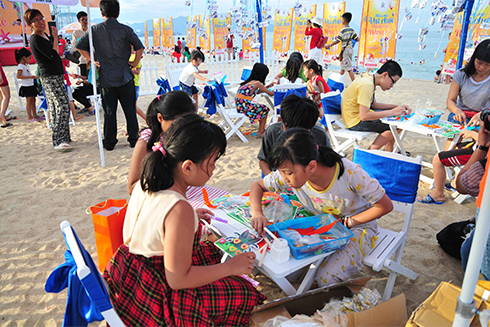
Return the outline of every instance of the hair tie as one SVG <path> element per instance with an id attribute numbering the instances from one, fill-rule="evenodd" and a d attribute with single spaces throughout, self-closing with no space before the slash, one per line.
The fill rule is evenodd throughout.
<path id="1" fill-rule="evenodd" d="M 161 99 L 161 95 L 158 95 L 157 97 L 160 102 Z"/>
<path id="2" fill-rule="evenodd" d="M 317 146 L 317 150 L 319 150 L 319 145 L 317 143 L 316 148 Z"/>
<path id="3" fill-rule="evenodd" d="M 166 156 L 166 152 L 164 148 L 161 143 L 162 142 L 158 142 L 154 143 L 154 146 L 152 146 L 152 150 L 155 152 L 159 150 L 163 155 L 164 159 Z"/>

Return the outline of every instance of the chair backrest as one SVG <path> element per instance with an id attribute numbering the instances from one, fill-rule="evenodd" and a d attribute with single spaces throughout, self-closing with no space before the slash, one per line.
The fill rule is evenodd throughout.
<path id="1" fill-rule="evenodd" d="M 166 76 L 168 79 L 172 90 L 180 90 L 179 81 L 180 76 L 182 72 L 184 69 L 184 67 L 179 67 L 181 68 L 177 68 L 167 71 L 167 76 Z"/>
<path id="2" fill-rule="evenodd" d="M 338 73 L 332 72 L 329 76 L 328 81 L 327 79 L 327 84 L 332 91 L 334 91 L 338 90 L 341 92 L 343 92 L 344 88 L 345 75 L 342 75 Z"/>
<path id="3" fill-rule="evenodd" d="M 103 283 L 103 281 L 90 255 L 85 249 L 81 243 L 72 227 L 68 221 L 64 221 L 59 225 L 65 237 L 66 244 L 73 256 L 77 267 L 77 275 L 87 294 L 91 300 L 95 305 L 102 315 L 111 326 L 117 326 L 124 327 L 124 324 L 117 314 L 112 306 L 108 293 Z"/>
<path id="4" fill-rule="evenodd" d="M 301 97 L 306 97 L 307 91 L 306 85 L 304 84 L 300 84 L 290 83 L 288 84 L 283 84 L 275 85 L 274 88 L 274 105 L 277 109 L 279 108 L 282 101 L 285 97 L 291 94 L 295 94 Z"/>
<path id="5" fill-rule="evenodd" d="M 413 158 L 390 152 L 378 150 L 365 150 L 355 147 L 353 157 L 353 162 L 358 164 L 373 178 L 377 179 L 395 206 L 395 211 L 406 213 L 406 217 L 403 228 L 403 232 L 407 232 L 409 227 L 413 206 L 417 193 L 420 176 L 422 161 L 421 155 Z"/>
<path id="6" fill-rule="evenodd" d="M 241 78 L 240 78 L 242 82 L 249 78 L 251 74 L 253 67 L 251 66 L 244 66 L 242 72 Z"/>

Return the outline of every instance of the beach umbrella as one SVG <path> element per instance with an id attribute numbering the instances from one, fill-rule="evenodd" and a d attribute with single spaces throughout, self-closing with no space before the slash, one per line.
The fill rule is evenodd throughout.
<path id="1" fill-rule="evenodd" d="M 105 161 L 102 141 L 102 137 L 100 120 L 99 105 L 99 101 L 95 101 L 95 112 L 97 125 L 97 129 L 99 149 L 100 154 L 101 166 L 105 168 Z M 91 22 L 90 13 L 90 7 L 99 7 L 100 0 L 81 0 L 81 4 L 86 7 L 88 21 Z M 78 4 L 79 0 L 50 0 L 50 5 L 61 5 L 72 6 Z M 89 35 L 90 54 L 93 59 L 94 52 L 93 43 L 92 29 L 90 28 L 88 29 Z M 8 0 L 11 2 L 34 3 L 41 3 L 45 4 L 47 0 Z M 96 74 L 92 74 L 93 95 L 97 95 L 96 82 Z M 92 60 L 90 69 L 94 72 L 96 68 L 95 65 L 94 60 Z"/>
<path id="2" fill-rule="evenodd" d="M 76 30 L 81 29 L 81 24 L 78 22 L 74 22 L 65 26 L 58 31 L 61 34 L 70 34 L 74 32 Z M 91 26 L 96 25 L 93 23 L 91 23 Z"/>

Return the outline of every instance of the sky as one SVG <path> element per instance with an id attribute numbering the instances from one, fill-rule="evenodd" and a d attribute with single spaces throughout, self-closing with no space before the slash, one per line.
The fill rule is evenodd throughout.
<path id="1" fill-rule="evenodd" d="M 141 22 L 155 18 L 176 17 L 183 16 L 194 15 L 205 14 L 206 0 L 193 0 L 193 6 L 185 6 L 186 0 L 119 0 L 121 5 L 121 11 L 119 21 L 123 23 L 132 23 Z M 353 13 L 353 18 L 352 23 L 356 26 L 360 26 L 363 0 L 346 0 L 346 11 Z M 277 8 L 286 9 L 294 6 L 296 0 L 264 0 L 273 10 Z M 238 6 L 241 0 L 216 0 L 218 7 L 218 13 L 230 12 L 230 8 L 234 7 L 234 3 Z M 405 25 L 404 29 L 409 29 L 416 30 L 426 23 L 426 19 L 420 19 L 418 25 L 413 24 L 417 13 L 413 11 L 414 15 L 414 19 Z M 309 6 L 313 4 L 317 4 L 317 13 L 322 7 L 323 2 L 336 2 L 334 1 L 324 1 L 322 2 L 310 0 L 299 0 L 303 6 Z M 92 8 L 91 13 L 91 19 L 101 18 L 100 11 L 98 8 Z M 401 4 L 400 14 L 403 16 L 403 9 L 409 0 L 400 0 Z M 76 12 L 85 8 L 80 5 L 71 7 L 71 12 Z M 256 0 L 248 0 L 254 3 Z M 320 10 L 319 15 L 322 16 Z"/>

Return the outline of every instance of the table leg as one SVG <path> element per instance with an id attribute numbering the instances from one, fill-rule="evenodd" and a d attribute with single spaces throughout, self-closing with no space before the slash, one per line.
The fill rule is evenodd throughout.
<path id="1" fill-rule="evenodd" d="M 405 156 L 406 156 L 406 152 L 404 148 L 402 143 L 403 141 L 397 131 L 397 127 L 393 125 L 390 125 L 390 128 L 395 140 L 395 145 L 396 143 L 395 149 L 397 148 L 399 149 L 401 154 Z M 404 135 L 404 131 L 403 131 L 401 136 L 403 137 Z"/>
<path id="2" fill-rule="evenodd" d="M 322 258 L 312 264 L 311 263 L 307 273 L 303 279 L 302 283 L 301 283 L 296 292 L 296 294 L 301 294 L 308 291 L 310 288 L 314 280 L 317 271 L 324 258 Z"/>
<path id="3" fill-rule="evenodd" d="M 278 278 L 268 275 L 264 270 L 260 269 L 258 270 L 260 270 L 276 283 L 284 292 L 287 296 L 289 296 L 297 294 L 297 291 L 287 279 L 288 278 L 282 277 L 283 278 Z"/>

